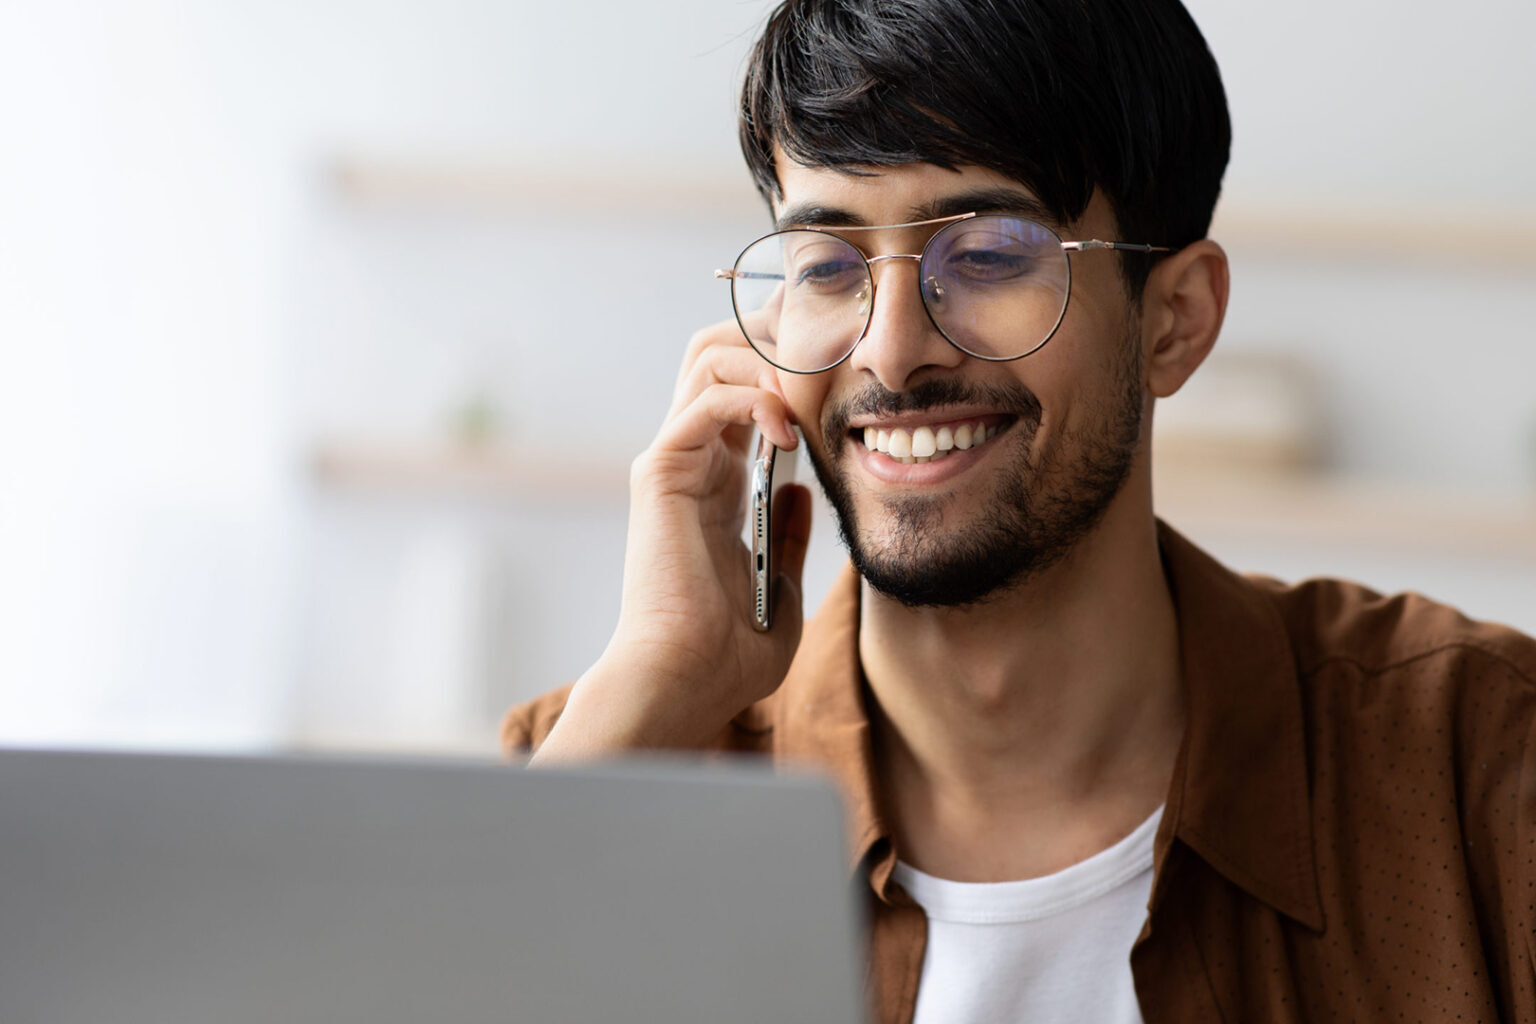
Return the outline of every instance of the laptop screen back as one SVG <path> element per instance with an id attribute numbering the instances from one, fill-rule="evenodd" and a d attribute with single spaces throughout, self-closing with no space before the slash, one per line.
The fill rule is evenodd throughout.
<path id="1" fill-rule="evenodd" d="M 853 905 L 836 798 L 824 784 L 737 767 L 636 766 L 570 771 L 534 771 L 500 766 L 0 751 L 0 1019 L 10 1024 L 99 1021 L 113 1024 L 334 1022 L 850 1022 L 859 1020 Z"/>

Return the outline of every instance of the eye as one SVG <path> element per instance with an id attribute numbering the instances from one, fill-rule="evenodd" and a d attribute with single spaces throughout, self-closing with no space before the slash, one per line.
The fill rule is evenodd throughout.
<path id="1" fill-rule="evenodd" d="M 1036 254 L 1021 246 L 1007 244 L 996 246 L 966 247 L 958 246 L 950 252 L 944 262 L 946 272 L 957 277 L 982 283 L 1006 281 L 1031 272 L 1037 264 Z"/>
<path id="2" fill-rule="evenodd" d="M 794 281 L 797 287 L 808 287 L 818 291 L 840 291 L 863 282 L 863 261 L 833 258 L 816 261 L 796 267 Z"/>
<path id="3" fill-rule="evenodd" d="M 805 231 L 789 231 L 779 235 L 783 249 L 785 276 L 791 290 L 805 297 L 840 294 L 862 284 L 867 277 L 866 266 L 860 253 L 845 241 L 821 232 Z"/>
<path id="4" fill-rule="evenodd" d="M 1054 276 L 1062 259 L 1055 235 L 1042 225 L 1021 217 L 998 215 L 985 215 L 961 221 L 940 231 L 935 237 L 928 258 L 936 276 L 958 287 L 978 287 L 1012 285 L 1025 286 Z"/>

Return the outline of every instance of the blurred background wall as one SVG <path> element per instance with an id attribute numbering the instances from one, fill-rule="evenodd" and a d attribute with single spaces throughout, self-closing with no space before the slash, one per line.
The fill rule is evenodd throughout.
<path id="1" fill-rule="evenodd" d="M 506 705 L 573 677 L 602 650 L 617 608 L 627 463 L 656 429 L 688 334 L 730 310 L 712 275 L 767 223 L 734 148 L 733 97 L 743 54 L 769 3 L 716 0 L 534 4 L 519 0 L 190 2 L 5 0 L 0 22 L 0 742 L 227 748 L 301 747 L 494 751 L 494 720 Z M 1214 233 L 1233 256 L 1234 293 L 1223 345 L 1186 392 L 1159 407 L 1159 507 L 1165 517 L 1238 567 L 1294 578 L 1324 572 L 1420 590 L 1536 633 L 1536 65 L 1526 59 L 1536 8 L 1522 0 L 1472 0 L 1454 7 L 1382 0 L 1302 0 L 1284 5 L 1191 0 L 1227 80 L 1237 137 Z M 826 519 L 818 523 L 807 590 L 819 596 L 842 556 Z"/>

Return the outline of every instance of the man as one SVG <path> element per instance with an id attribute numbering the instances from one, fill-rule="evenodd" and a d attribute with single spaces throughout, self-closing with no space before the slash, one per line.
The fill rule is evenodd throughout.
<path id="1" fill-rule="evenodd" d="M 1228 294 L 1228 260 L 1206 234 L 1229 151 L 1229 126 L 1219 74 L 1199 32 L 1176 0 L 791 0 L 773 14 L 750 60 L 740 109 L 743 150 L 781 230 L 749 248 L 729 274 L 737 319 L 700 332 L 688 348 L 667 422 L 635 464 L 621 617 L 607 652 L 576 684 L 508 715 L 503 739 L 541 764 L 654 747 L 725 748 L 822 763 L 848 796 L 855 867 L 867 879 L 872 908 L 870 998 L 880 1021 L 1536 1020 L 1536 643 L 1415 597 L 1389 598 L 1337 581 L 1291 587 L 1232 575 L 1154 518 L 1149 444 L 1154 401 L 1177 391 L 1215 344 Z M 786 490 L 775 523 L 782 572 L 771 632 L 751 628 L 747 558 L 739 538 L 749 436 L 754 426 L 782 449 L 804 442 L 839 519 L 853 567 L 802 632 L 798 583 L 808 532 L 808 494 Z"/>

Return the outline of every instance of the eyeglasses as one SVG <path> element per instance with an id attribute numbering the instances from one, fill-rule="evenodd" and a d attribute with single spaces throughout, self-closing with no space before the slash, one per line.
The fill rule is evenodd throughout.
<path id="1" fill-rule="evenodd" d="M 952 345 L 971 356 L 988 361 L 1010 361 L 1034 353 L 1051 338 L 1064 317 L 1071 288 L 1070 252 L 1117 250 L 1144 253 L 1172 252 L 1168 247 L 1096 240 L 1064 241 L 1047 226 L 1019 216 L 966 214 L 893 225 L 839 227 L 838 232 L 907 229 L 943 223 L 919 252 L 866 256 L 854 243 L 829 230 L 812 227 L 776 231 L 746 246 L 731 270 L 715 270 L 715 277 L 730 280 L 734 314 L 749 344 L 772 365 L 793 373 L 815 373 L 830 369 L 848 357 L 867 332 L 873 311 L 875 263 L 894 260 L 916 260 L 921 301 L 935 327 Z"/>

